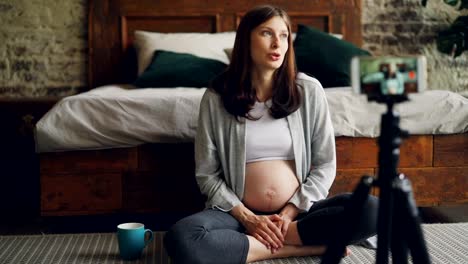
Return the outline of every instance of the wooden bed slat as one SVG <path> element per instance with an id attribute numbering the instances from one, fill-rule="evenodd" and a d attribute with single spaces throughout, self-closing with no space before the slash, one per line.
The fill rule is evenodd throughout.
<path id="1" fill-rule="evenodd" d="M 51 175 L 43 174 L 41 177 L 41 209 L 45 215 L 50 215 L 46 212 L 60 212 L 70 213 L 83 212 L 114 212 L 119 210 L 122 206 L 122 196 L 121 192 L 122 188 L 122 181 L 119 173 L 88 173 L 82 174 L 73 174 Z"/>
<path id="2" fill-rule="evenodd" d="M 193 143 L 180 143 L 176 144 L 150 144 L 142 145 L 139 149 L 139 171 L 170 170 L 174 172 L 189 173 L 190 175 L 194 175 L 195 168 L 194 151 L 194 147 Z"/>
<path id="3" fill-rule="evenodd" d="M 330 190 L 330 195 L 335 195 L 341 193 L 349 192 L 353 192 L 355 188 L 361 180 L 362 176 L 366 175 L 370 176 L 374 176 L 374 168 L 368 168 L 366 169 L 338 169 L 337 172 L 336 178 Z M 370 192 L 374 194 L 374 191 Z"/>
<path id="4" fill-rule="evenodd" d="M 204 205 L 204 199 L 199 190 L 194 177 L 193 173 L 184 174 L 176 173 L 162 173 L 155 177 L 153 172 L 133 172 L 125 175 L 124 185 L 126 187 L 123 193 L 123 211 L 130 212 L 175 212 L 192 213 L 203 209 Z"/>
<path id="5" fill-rule="evenodd" d="M 378 166 L 377 158 L 378 156 L 378 147 L 377 138 L 362 138 L 338 137 L 336 139 L 337 165 L 339 169 L 368 168 L 372 167 L 373 168 Z M 432 166 L 433 140 L 432 136 L 428 135 L 429 136 L 412 136 L 404 140 L 400 148 L 400 167 L 428 167 Z"/>
<path id="6" fill-rule="evenodd" d="M 434 141 L 434 166 L 438 167 L 459 166 L 466 166 L 468 163 L 468 139 L 467 134 L 458 134 L 456 135 L 441 135 L 435 136 Z"/>
<path id="7" fill-rule="evenodd" d="M 99 171 L 118 171 L 129 170 L 138 167 L 137 162 L 137 148 L 118 148 L 114 149 L 98 150 L 77 151 L 46 153 L 40 155 L 40 172 L 46 174 L 50 172 L 57 173 L 83 172 L 92 171 L 92 172 Z"/>
<path id="8" fill-rule="evenodd" d="M 403 140 L 403 142 L 400 148 L 400 167 L 431 167 L 433 158 L 433 135 L 419 135 L 417 136 L 411 136 L 408 138 Z"/>
<path id="9" fill-rule="evenodd" d="M 441 167 L 437 168 L 401 168 L 400 172 L 404 173 L 411 181 L 415 197 L 419 206 L 452 205 L 457 204 L 468 203 L 468 191 L 467 187 L 468 179 L 468 167 Z"/>

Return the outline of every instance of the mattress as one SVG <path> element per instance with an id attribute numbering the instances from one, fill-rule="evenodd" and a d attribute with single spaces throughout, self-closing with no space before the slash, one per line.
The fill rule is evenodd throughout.
<path id="1" fill-rule="evenodd" d="M 36 152 L 44 152 L 131 147 L 146 143 L 159 143 L 192 142 L 195 136 L 200 102 L 205 88 L 180 87 L 176 88 L 154 88 L 138 89 L 130 85 L 109 85 L 96 88 L 87 92 L 63 98 L 37 122 L 35 130 Z M 468 99 L 453 92 L 441 90 L 430 90 L 425 92 L 410 95 L 410 101 L 398 104 L 394 107 L 401 117 L 400 126 L 411 134 L 447 134 L 464 133 L 468 131 Z M 379 137 L 381 114 L 387 110 L 385 105 L 367 101 L 365 96 L 353 94 L 350 87 L 325 88 L 327 99 L 336 136 L 363 137 Z"/>

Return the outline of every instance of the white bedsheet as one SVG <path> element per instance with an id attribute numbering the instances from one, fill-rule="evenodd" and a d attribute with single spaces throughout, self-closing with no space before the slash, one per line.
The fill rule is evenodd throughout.
<path id="1" fill-rule="evenodd" d="M 128 147 L 146 143 L 193 142 L 197 123 L 199 103 L 205 90 L 196 88 L 138 89 L 128 85 L 110 85 L 93 89 L 88 92 L 64 98 L 55 105 L 36 125 L 36 152 L 43 152 Z M 464 133 L 468 131 L 468 99 L 449 91 L 434 90 L 410 96 L 411 101 L 399 104 L 395 107 L 401 116 L 401 127 L 408 130 L 411 134 L 443 134 Z M 355 96 L 349 87 L 325 89 L 329 105 L 336 136 L 367 137 L 377 137 L 379 134 L 381 114 L 387 109 L 384 105 L 368 102 L 364 96 Z"/>

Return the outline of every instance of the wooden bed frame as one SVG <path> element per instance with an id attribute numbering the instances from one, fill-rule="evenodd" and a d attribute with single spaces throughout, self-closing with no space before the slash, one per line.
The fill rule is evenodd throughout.
<path id="1" fill-rule="evenodd" d="M 193 143 L 188 143 L 174 144 L 147 144 L 136 147 L 89 151 L 74 151 L 59 153 L 40 153 L 41 215 L 82 215 L 108 213 L 191 213 L 203 208 L 204 200 L 198 190 L 194 176 Z M 104 0 L 94 0 L 89 2 L 89 87 L 95 87 L 107 84 L 133 81 L 136 75 L 136 56 L 132 44 L 135 29 L 164 32 L 210 32 L 233 31 L 245 11 L 264 1 L 216 1 L 186 1 L 122 0 L 118 1 Z M 405 141 L 401 149 L 400 171 L 406 174 L 412 181 L 418 206 L 467 203 L 466 185 L 468 172 L 468 134 L 442 136 L 424 135 L 411 137 Z M 361 2 L 345 0 L 321 0 L 299 1 L 284 0 L 273 2 L 286 9 L 292 18 L 295 28 L 298 23 L 310 25 L 328 32 L 342 34 L 344 39 L 361 46 Z M 363 174 L 374 175 L 377 169 L 377 150 L 376 139 L 339 137 L 337 143 L 338 172 L 331 194 L 353 190 L 355 185 Z"/>

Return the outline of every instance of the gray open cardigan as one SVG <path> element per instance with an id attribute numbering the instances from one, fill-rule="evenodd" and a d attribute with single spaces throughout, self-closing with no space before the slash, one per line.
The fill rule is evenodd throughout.
<path id="1" fill-rule="evenodd" d="M 201 101 L 195 145 L 196 179 L 202 194 L 207 196 L 206 207 L 227 211 L 240 204 L 244 194 L 246 156 L 245 151 L 245 119 L 241 117 L 238 122 L 235 117 L 226 111 L 219 95 L 214 91 L 207 89 Z M 336 168 L 335 138 L 324 90 L 318 80 L 301 73 L 297 77 L 297 82 L 301 88 L 303 101 L 299 109 L 286 117 L 292 137 L 296 168 L 296 175 L 300 183 L 300 187 L 289 201 L 302 211 L 307 211 L 313 203 L 326 197 L 335 177 Z"/>

